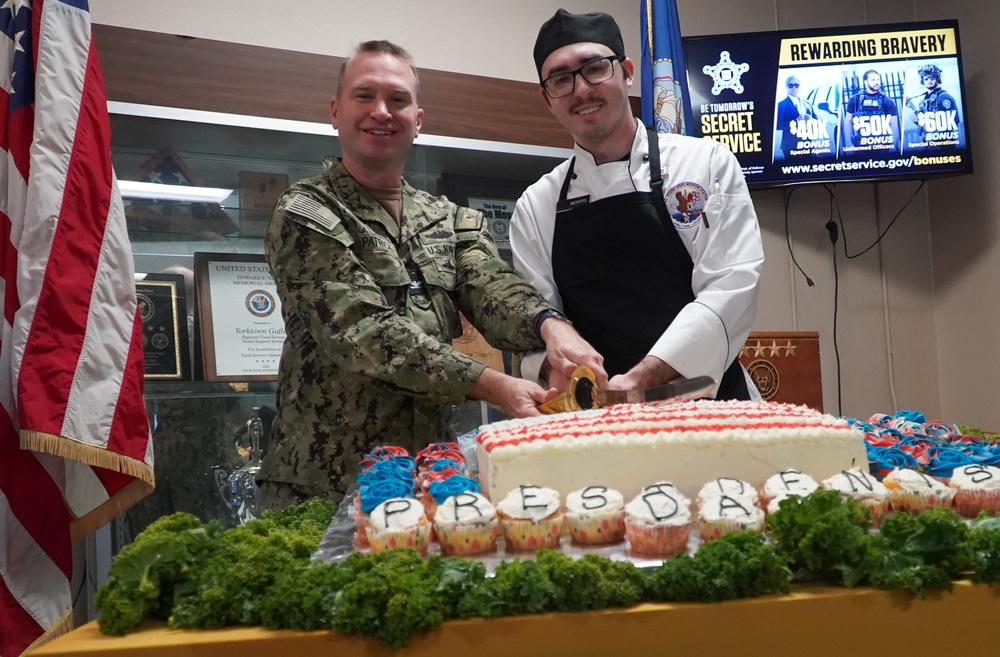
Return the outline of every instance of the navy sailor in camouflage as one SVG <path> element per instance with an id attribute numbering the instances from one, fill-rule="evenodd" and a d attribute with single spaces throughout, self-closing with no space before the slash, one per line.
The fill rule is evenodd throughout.
<path id="1" fill-rule="evenodd" d="M 263 244 L 282 303 L 286 337 L 279 367 L 276 419 L 259 475 L 262 507 L 272 508 L 317 495 L 339 500 L 358 473 L 360 457 L 379 443 L 403 446 L 413 454 L 432 442 L 449 439 L 451 406 L 472 397 L 494 403 L 513 416 L 537 415 L 537 405 L 556 394 L 531 382 L 506 376 L 453 349 L 450 341 L 462 333 L 459 311 L 497 348 L 516 351 L 544 348 L 559 368 L 571 371 L 576 363 L 601 364 L 592 348 L 500 257 L 481 213 L 417 190 L 401 179 L 405 157 L 420 126 L 421 113 L 416 104 L 416 72 L 407 53 L 390 42 L 365 42 L 343 66 L 331 113 L 343 147 L 343 159 L 326 161 L 322 174 L 296 183 L 278 200 Z"/>

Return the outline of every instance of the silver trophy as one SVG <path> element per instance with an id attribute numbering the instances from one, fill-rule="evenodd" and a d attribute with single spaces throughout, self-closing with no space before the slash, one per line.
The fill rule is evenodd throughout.
<path id="1" fill-rule="evenodd" d="M 259 416 L 259 407 L 254 407 L 252 417 L 247 421 L 243 430 L 238 433 L 235 445 L 237 453 L 247 461 L 237 469 L 230 471 L 220 466 L 213 468 L 218 489 L 224 501 L 239 525 L 259 517 L 256 475 L 261 466 L 261 444 L 263 436 L 263 423 Z"/>

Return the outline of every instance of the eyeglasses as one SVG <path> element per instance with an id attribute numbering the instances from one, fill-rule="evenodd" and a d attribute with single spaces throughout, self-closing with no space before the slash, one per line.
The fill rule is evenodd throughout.
<path id="1" fill-rule="evenodd" d="M 798 83 L 789 83 L 787 86 L 790 88 L 794 87 L 798 87 L 801 85 Z"/>
<path id="2" fill-rule="evenodd" d="M 550 99 L 555 99 L 563 97 L 573 92 L 575 88 L 576 75 L 579 74 L 589 85 L 595 85 L 611 78 L 613 74 L 615 61 L 621 61 L 622 57 L 615 54 L 588 62 L 576 70 L 559 72 L 543 80 L 541 85 Z"/>

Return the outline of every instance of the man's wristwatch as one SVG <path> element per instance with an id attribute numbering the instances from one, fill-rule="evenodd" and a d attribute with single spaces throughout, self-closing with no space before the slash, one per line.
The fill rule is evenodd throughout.
<path id="1" fill-rule="evenodd" d="M 567 323 L 572 325 L 572 323 L 567 317 L 557 310 L 551 309 L 546 309 L 537 314 L 534 319 L 534 332 L 538 339 L 542 341 L 541 328 L 546 319 L 554 318 Z"/>

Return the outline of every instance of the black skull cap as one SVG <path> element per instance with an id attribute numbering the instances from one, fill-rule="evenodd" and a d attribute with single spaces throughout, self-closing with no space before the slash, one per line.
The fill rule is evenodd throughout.
<path id="1" fill-rule="evenodd" d="M 562 47 L 581 42 L 591 42 L 607 45 L 619 58 L 624 58 L 624 46 L 620 29 L 612 16 L 602 12 L 594 12 L 574 15 L 561 7 L 554 15 L 541 26 L 534 47 L 533 55 L 540 81 L 543 63 L 550 54 Z"/>

